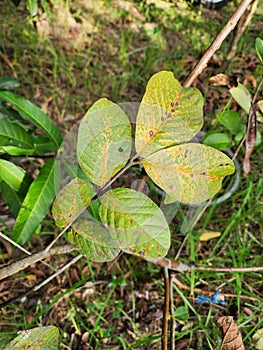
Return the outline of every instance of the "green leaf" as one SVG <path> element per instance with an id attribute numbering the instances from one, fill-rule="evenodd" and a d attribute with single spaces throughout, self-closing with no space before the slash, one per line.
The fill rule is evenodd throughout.
<path id="1" fill-rule="evenodd" d="M 0 78 L 0 90 L 6 90 L 14 88 L 19 86 L 19 83 L 17 79 L 12 77 L 2 77 L 4 78 Z"/>
<path id="2" fill-rule="evenodd" d="M 110 233 L 108 229 L 104 227 L 93 219 L 92 221 L 85 220 L 78 222 L 73 225 L 73 231 L 68 232 L 68 239 L 80 253 L 84 255 L 89 259 L 95 262 L 101 262 L 110 261 L 117 257 L 120 252 L 120 249 L 116 247 L 111 247 L 106 244 L 99 244 L 98 241 L 102 241 L 101 237 L 102 238 L 106 238 Z"/>
<path id="3" fill-rule="evenodd" d="M 127 116 L 121 108 L 107 99 L 105 98 L 99 100 L 91 107 L 82 120 L 80 124 L 78 137 L 77 152 L 78 162 L 90 181 L 100 186 L 102 186 L 126 164 L 130 155 L 132 142 L 131 129 L 131 125 Z"/>
<path id="4" fill-rule="evenodd" d="M 126 188 L 116 188 L 105 193 L 100 199 L 101 203 L 99 209 L 99 214 L 102 222 L 110 231 L 110 235 L 102 239 L 102 243 L 119 247 L 123 250 L 149 257 L 165 256 L 170 246 L 170 233 L 168 224 L 163 213 L 157 205 L 149 198 L 145 194 Z M 109 237 L 112 241 L 107 241 Z"/>
<path id="5" fill-rule="evenodd" d="M 263 40 L 260 38 L 256 38 L 255 45 L 257 55 L 261 64 L 262 66 L 263 64 Z"/>
<path id="6" fill-rule="evenodd" d="M 240 132 L 245 132 L 246 129 L 246 125 L 244 121 L 240 116 L 238 112 L 230 110 L 226 110 L 216 115 L 217 120 L 224 126 L 234 135 L 238 134 Z"/>
<path id="7" fill-rule="evenodd" d="M 200 130 L 203 124 L 203 99 L 200 91 L 194 88 L 183 88 L 175 78 L 172 72 L 162 71 L 152 76 L 147 85 L 146 90 L 139 109 L 136 124 L 136 132 L 135 145 L 138 156 L 144 157 L 161 149 L 165 148 L 188 141 L 194 137 Z"/>
<path id="8" fill-rule="evenodd" d="M 233 162 L 226 155 L 219 151 L 207 146 L 195 143 L 189 143 L 168 148 L 155 153 L 141 161 L 144 166 L 147 173 L 158 186 L 166 192 L 165 204 L 171 203 L 175 201 L 179 201 L 188 204 L 198 204 L 212 197 L 220 190 L 223 177 L 233 173 L 235 169 Z"/>
<path id="9" fill-rule="evenodd" d="M 59 338 L 59 331 L 57 327 L 51 326 L 45 327 L 39 327 L 20 332 L 20 334 L 7 345 L 3 350 L 19 350 L 23 349 L 32 350 L 58 350 Z"/>
<path id="10" fill-rule="evenodd" d="M 17 146 L 22 148 L 31 149 L 33 148 L 33 144 L 32 139 L 29 133 L 24 129 L 17 124 L 8 120 L 8 119 L 4 118 L 0 118 L 0 137 L 4 137 L 8 139 L 9 141 L 9 145 L 13 146 Z"/>
<path id="11" fill-rule="evenodd" d="M 31 17 L 35 17 L 37 14 L 38 4 L 37 0 L 27 0 L 26 3 L 27 10 L 29 11 Z"/>
<path id="12" fill-rule="evenodd" d="M 38 176 L 32 183 L 30 186 L 16 221 L 13 234 L 13 239 L 20 244 L 26 242 L 35 231 L 47 213 L 55 195 L 54 180 L 54 159 L 49 159 L 46 163 L 42 168 Z"/>
<path id="13" fill-rule="evenodd" d="M 53 216 L 58 227 L 63 228 L 69 224 L 77 215 L 91 203 L 92 195 L 91 189 L 90 185 L 86 182 L 79 178 L 75 178 L 68 183 L 57 195 L 53 205 L 52 212 Z"/>
<path id="14" fill-rule="evenodd" d="M 15 106 L 17 110 L 21 115 L 24 118 L 28 120 L 43 130 L 58 149 L 62 141 L 62 138 L 59 130 L 53 121 L 49 117 L 46 113 L 36 106 L 29 101 L 21 97 L 7 91 L 0 91 L 0 99 L 10 103 Z"/>
<path id="15" fill-rule="evenodd" d="M 227 134 L 223 133 L 213 133 L 209 134 L 206 134 L 203 139 L 202 142 L 202 143 L 206 145 L 214 148 L 218 150 L 224 150 L 231 146 L 232 142 L 232 139 Z"/>
<path id="16" fill-rule="evenodd" d="M 179 321 L 179 322 L 181 321 L 182 323 L 186 323 L 188 321 L 189 317 L 189 315 L 188 308 L 184 306 L 178 306 L 180 307 L 176 307 L 174 314 L 175 319 Z"/>
<path id="17" fill-rule="evenodd" d="M 250 93 L 245 86 L 240 83 L 238 83 L 238 86 L 230 89 L 230 92 L 231 94 L 234 99 L 247 114 L 249 114 L 250 109 L 251 105 L 251 97 Z"/>
<path id="18" fill-rule="evenodd" d="M 35 150 L 35 154 L 40 155 L 52 152 L 52 153 L 57 151 L 56 146 L 51 142 L 49 138 L 41 135 L 37 136 L 35 136 L 33 140 Z"/>
<path id="19" fill-rule="evenodd" d="M 30 149 L 22 148 L 14 146 L 4 145 L 6 146 L 0 146 L 0 155 L 2 154 L 6 154 L 14 156 L 27 155 L 33 155 L 35 154 L 35 150 L 34 148 Z"/>
<path id="20" fill-rule="evenodd" d="M 31 178 L 26 174 L 25 170 L 11 162 L 3 159 L 0 159 L 0 180 L 1 180 L 5 181 L 8 185 L 16 191 L 20 191 L 19 190 L 22 185 L 22 183 L 26 181 L 28 186 L 30 182 L 29 178 Z"/>
<path id="21" fill-rule="evenodd" d="M 0 183 L 0 191 L 3 198 L 5 202 L 8 206 L 10 210 L 13 214 L 16 218 L 18 214 L 28 189 L 29 188 L 25 185 L 20 188 L 19 191 L 16 191 L 3 181 L 1 182 Z"/>

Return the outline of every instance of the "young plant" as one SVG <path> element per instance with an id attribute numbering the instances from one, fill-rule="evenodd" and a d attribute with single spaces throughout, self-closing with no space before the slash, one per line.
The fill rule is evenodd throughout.
<path id="1" fill-rule="evenodd" d="M 4 78 L 0 80 L 0 190 L 5 201 L 16 218 L 12 239 L 21 244 L 27 241 L 39 226 L 48 211 L 55 196 L 54 179 L 55 161 L 54 157 L 62 141 L 62 137 L 59 130 L 52 120 L 40 109 L 27 100 L 6 90 L 18 86 L 18 82 L 12 78 Z M 49 158 L 40 170 L 35 179 L 20 166 L 16 164 L 16 159 L 20 159 L 27 156 L 34 157 L 40 157 L 47 156 Z M 42 133 L 36 132 L 36 127 L 41 129 Z M 31 122 L 25 124 L 25 120 Z"/>
<path id="2" fill-rule="evenodd" d="M 150 178 L 165 194 L 164 205 L 178 201 L 188 204 L 198 204 L 212 197 L 220 190 L 223 177 L 234 173 L 234 164 L 226 155 L 211 147 L 189 141 L 201 130 L 203 123 L 203 98 L 199 90 L 192 88 L 183 88 L 174 77 L 172 72 L 162 71 L 152 76 L 148 83 L 145 94 L 139 106 L 134 131 L 127 115 L 119 106 L 105 98 L 100 99 L 90 108 L 80 124 L 76 140 L 70 145 L 67 140 L 58 156 L 58 173 L 67 184 L 59 191 L 53 206 L 53 214 L 57 226 L 65 231 L 71 226 L 72 230 L 68 234 L 68 239 L 78 251 L 93 261 L 105 261 L 114 259 L 121 251 L 150 258 L 162 257 L 166 255 L 170 246 L 170 236 L 169 223 L 161 209 L 145 194 L 130 188 L 109 188 L 123 173 L 133 166 L 143 167 Z M 76 142 L 76 155 L 74 151 L 74 142 Z M 64 178 L 69 174 L 69 180 Z"/>

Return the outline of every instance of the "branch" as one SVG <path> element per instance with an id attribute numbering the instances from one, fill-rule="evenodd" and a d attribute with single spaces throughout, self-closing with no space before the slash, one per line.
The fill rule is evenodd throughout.
<path id="1" fill-rule="evenodd" d="M 203 56 L 194 68 L 194 69 L 187 78 L 184 84 L 184 87 L 188 87 L 192 85 L 193 81 L 198 77 L 206 67 L 209 61 L 214 54 L 220 47 L 222 43 L 229 34 L 235 27 L 237 23 L 248 7 L 252 0 L 243 0 L 235 12 L 230 18 L 227 23 L 220 32 L 210 46 Z"/>
<path id="2" fill-rule="evenodd" d="M 70 245 L 64 245 L 66 246 L 61 246 L 54 248 L 49 251 L 44 250 L 37 253 L 31 255 L 11 264 L 0 269 L 0 280 L 10 276 L 22 270 L 35 263 L 52 255 L 68 253 L 74 250 L 74 248 Z"/>

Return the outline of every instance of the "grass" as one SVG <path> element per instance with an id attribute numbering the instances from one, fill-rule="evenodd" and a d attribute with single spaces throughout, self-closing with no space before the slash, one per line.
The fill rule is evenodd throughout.
<path id="1" fill-rule="evenodd" d="M 197 60 L 223 25 L 235 6 L 234 2 L 218 13 L 195 7 L 183 1 L 172 2 L 164 1 L 116 1 L 74 1 L 50 0 L 50 14 L 42 13 L 35 25 L 29 18 L 23 2 L 17 10 L 9 1 L 3 0 L 0 17 L 1 28 L 0 37 L 0 75 L 16 75 L 22 86 L 17 92 L 36 103 L 47 112 L 66 133 L 96 99 L 105 96 L 117 102 L 137 101 L 142 97 L 147 80 L 155 72 L 163 69 L 172 71 L 182 83 Z M 152 264 L 124 255 L 112 265 L 92 264 L 85 259 L 37 293 L 32 293 L 25 303 L 15 302 L 3 308 L 0 325 L 2 338 L 11 336 L 18 330 L 26 329 L 43 324 L 54 324 L 60 328 L 60 349 L 161 349 L 161 326 L 164 289 L 162 273 Z M 201 271 L 194 271 L 177 277 L 187 289 L 179 288 L 174 282 L 174 299 L 175 309 L 184 305 L 188 314 L 187 321 L 177 322 L 175 340 L 178 347 L 184 340 L 186 349 L 218 349 L 221 341 L 220 333 L 215 321 L 222 315 L 233 315 L 238 323 L 246 348 L 251 348 L 252 336 L 263 325 L 262 273 L 216 273 Z M 179 259 L 186 262 L 193 261 L 200 266 L 231 267 L 259 266 L 263 264 L 262 253 L 263 211 L 262 196 L 262 144 L 252 154 L 252 171 L 248 177 L 242 176 L 240 187 L 227 202 L 217 206 L 211 206 L 190 234 Z M 209 129 L 216 111 L 222 110 L 229 97 L 226 90 L 211 88 L 208 83 L 209 77 L 220 72 L 239 77 L 242 81 L 251 76 L 258 80 L 261 74 L 255 62 L 254 40 L 257 36 L 263 38 L 262 4 L 260 3 L 257 12 L 249 29 L 243 36 L 234 59 L 221 65 L 213 61 L 195 84 L 205 94 L 205 128 Z M 9 281 L 9 291 L 25 291 L 52 273 L 40 263 Z M 186 233 L 182 232 L 181 225 L 189 208 L 181 205 L 171 225 L 173 233 L 170 257 L 174 256 L 182 243 Z M 227 306 L 194 303 L 195 288 L 213 292 L 220 287 L 222 294 L 235 295 L 226 297 Z M 219 239 L 205 242 L 199 241 L 199 235 L 205 229 L 222 232 Z M 217 54 L 225 58 L 231 45 L 231 34 Z M 49 262 L 56 268 L 64 264 L 71 257 L 60 257 Z M 39 247 L 39 238 L 31 243 L 33 247 Z M 253 93 L 253 86 L 248 78 L 248 87 Z M 241 153 L 239 159 L 240 164 L 245 154 Z"/>

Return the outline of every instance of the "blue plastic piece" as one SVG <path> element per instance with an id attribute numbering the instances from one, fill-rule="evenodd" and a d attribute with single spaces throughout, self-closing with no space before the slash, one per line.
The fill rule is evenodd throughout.
<path id="1" fill-rule="evenodd" d="M 218 300 L 218 299 L 220 292 L 221 291 L 217 290 L 216 291 L 213 297 L 211 298 L 210 298 L 203 296 L 197 296 L 197 300 L 196 301 L 197 303 L 201 303 L 205 302 L 214 303 L 218 304 L 227 305 L 227 302 L 220 300 Z"/>

